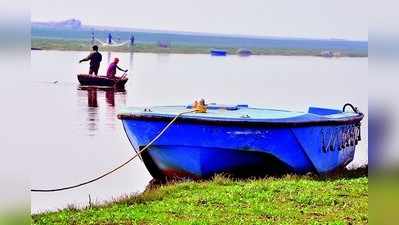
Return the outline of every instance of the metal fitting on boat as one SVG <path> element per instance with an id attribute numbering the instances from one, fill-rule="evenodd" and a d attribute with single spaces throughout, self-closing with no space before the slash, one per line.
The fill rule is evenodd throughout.
<path id="1" fill-rule="evenodd" d="M 196 113 L 206 113 L 207 111 L 207 107 L 205 103 L 205 101 L 206 100 L 202 99 L 199 101 L 195 101 L 193 104 L 193 108 Z"/>
<path id="2" fill-rule="evenodd" d="M 345 103 L 347 104 L 344 104 L 342 111 L 345 112 L 346 107 L 349 106 L 352 110 L 353 112 L 358 113 L 359 113 L 359 109 L 358 108 L 353 106 L 353 105 L 349 103 Z"/>

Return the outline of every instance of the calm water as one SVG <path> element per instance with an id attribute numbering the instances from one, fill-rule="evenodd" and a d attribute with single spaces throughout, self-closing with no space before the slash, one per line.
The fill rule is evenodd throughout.
<path id="1" fill-rule="evenodd" d="M 100 72 L 105 72 L 107 62 L 114 57 L 120 57 L 120 67 L 129 68 L 129 80 L 126 93 L 117 93 L 101 90 L 81 90 L 75 74 L 86 72 L 89 64 L 77 64 L 78 60 L 86 56 L 86 52 L 32 51 L 31 56 L 31 73 L 23 78 L 23 93 L 30 94 L 28 100 L 24 103 L 32 118 L 30 131 L 24 142 L 29 142 L 33 166 L 31 170 L 31 187 L 36 188 L 51 188 L 74 184 L 96 176 L 112 168 L 133 155 L 133 151 L 119 121 L 116 117 L 118 111 L 121 107 L 134 105 L 139 106 L 155 105 L 188 104 L 201 97 L 210 102 L 231 104 L 240 103 L 247 103 L 252 106 L 289 109 L 305 111 L 309 105 L 341 108 L 344 103 L 351 102 L 367 114 L 367 85 L 361 85 L 368 72 L 368 58 L 349 58 L 329 59 L 314 57 L 260 56 L 242 57 L 235 56 L 221 57 L 214 57 L 206 55 L 155 54 L 103 53 L 103 62 Z M 100 181 L 78 189 L 54 193 L 32 193 L 31 198 L 32 212 L 62 208 L 71 203 L 79 205 L 86 205 L 90 194 L 92 201 L 104 201 L 126 194 L 142 191 L 152 178 L 141 162 L 137 160 L 118 172 Z M 367 117 L 363 125 L 363 139 L 356 154 L 354 165 L 367 163 Z"/>

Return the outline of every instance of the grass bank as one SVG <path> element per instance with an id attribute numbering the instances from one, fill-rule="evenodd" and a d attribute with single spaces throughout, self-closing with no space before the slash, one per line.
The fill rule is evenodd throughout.
<path id="1" fill-rule="evenodd" d="M 188 181 L 169 184 L 151 188 L 140 194 L 124 197 L 111 202 L 80 209 L 71 207 L 57 212 L 49 212 L 32 216 L 32 224 L 168 224 L 368 224 L 368 176 L 341 177 L 332 179 L 323 179 L 315 177 L 287 175 L 281 178 L 275 178 L 236 180 L 220 176 L 216 176 L 212 181 Z"/>
<path id="2" fill-rule="evenodd" d="M 135 44 L 134 48 L 131 48 L 127 45 L 119 47 L 100 47 L 102 51 L 131 52 L 164 53 L 200 54 L 209 54 L 209 52 L 212 47 L 202 46 L 195 46 L 173 45 L 168 48 L 162 48 L 154 44 Z M 54 39 L 32 38 L 31 43 L 31 49 L 52 50 L 75 51 L 91 51 L 91 45 L 89 41 L 70 40 Z M 254 55 L 275 55 L 298 56 L 318 56 L 323 49 L 289 49 L 267 48 L 253 48 L 251 50 Z M 342 56 L 349 57 L 367 57 L 367 54 L 352 52 L 341 52 Z M 238 48 L 221 48 L 227 50 L 228 54 L 233 55 L 237 52 Z"/>

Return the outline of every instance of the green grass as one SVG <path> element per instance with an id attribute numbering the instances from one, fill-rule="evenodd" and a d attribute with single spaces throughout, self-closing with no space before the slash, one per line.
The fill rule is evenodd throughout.
<path id="1" fill-rule="evenodd" d="M 275 178 L 236 180 L 220 176 L 216 176 L 212 181 L 188 181 L 164 185 L 149 189 L 141 194 L 124 197 L 109 203 L 78 209 L 72 207 L 55 212 L 32 215 L 32 224 L 232 224 L 368 224 L 368 177 L 324 179 L 305 176 L 296 176 L 288 175 L 281 178 Z"/>
<path id="2" fill-rule="evenodd" d="M 200 54 L 209 54 L 210 49 L 218 46 L 193 46 L 173 45 L 168 48 L 161 48 L 154 44 L 135 44 L 134 48 L 131 48 L 127 45 L 119 47 L 100 47 L 101 51 L 130 52 L 134 51 L 135 52 L 164 53 Z M 56 39 L 55 39 L 32 38 L 30 47 L 44 50 L 83 51 L 91 51 L 91 46 L 90 42 L 86 41 Z M 254 55 L 294 55 L 317 56 L 325 49 L 289 49 L 267 48 L 255 48 L 251 49 Z M 342 56 L 353 57 L 367 57 L 367 54 L 354 52 L 341 52 Z M 227 50 L 228 54 L 236 54 L 237 48 L 221 48 Z"/>

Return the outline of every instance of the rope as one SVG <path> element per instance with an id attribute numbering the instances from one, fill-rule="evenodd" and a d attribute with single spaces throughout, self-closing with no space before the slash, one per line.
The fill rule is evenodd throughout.
<path id="1" fill-rule="evenodd" d="M 178 114 L 166 125 L 160 133 L 147 144 L 144 148 L 139 151 L 132 157 L 128 160 L 117 167 L 93 179 L 74 185 L 59 188 L 49 189 L 32 189 L 29 191 L 34 192 L 55 192 L 67 190 L 72 189 L 86 185 L 94 182 L 101 179 L 110 174 L 111 174 L 116 171 L 123 167 L 129 163 L 143 152 L 148 149 L 151 145 L 163 135 L 166 131 L 178 118 L 179 117 L 184 114 L 195 112 L 195 110 L 189 110 L 191 111 L 186 111 Z"/>
<path id="2" fill-rule="evenodd" d="M 344 104 L 342 111 L 345 112 L 346 107 L 348 106 L 354 111 L 352 112 L 358 113 L 359 113 L 359 112 L 358 108 L 353 106 L 353 105 L 349 103 L 345 103 L 347 104 Z"/>

